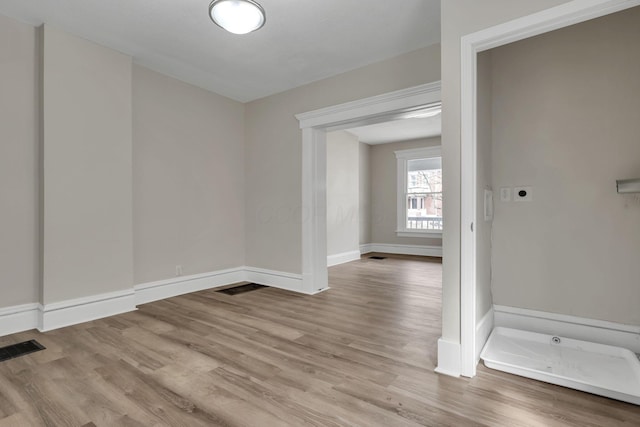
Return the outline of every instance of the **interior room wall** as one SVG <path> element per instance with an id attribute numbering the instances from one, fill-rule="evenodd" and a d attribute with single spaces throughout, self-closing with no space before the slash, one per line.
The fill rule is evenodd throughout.
<path id="1" fill-rule="evenodd" d="M 360 152 L 359 141 L 357 137 L 345 131 L 327 132 L 327 256 L 359 251 L 360 231 L 360 203 L 359 162 Z"/>
<path id="2" fill-rule="evenodd" d="M 42 303 L 46 304 L 132 288 L 133 281 L 132 252 L 132 82 L 131 57 L 44 25 L 42 32 L 42 80 L 43 212 L 43 244 Z"/>
<path id="3" fill-rule="evenodd" d="M 40 267 L 39 254 L 39 147 L 38 59 L 38 53 L 36 31 L 33 27 L 0 15 L 0 197 L 0 209 L 2 219 L 0 223 L 0 308 L 30 303 L 39 300 Z"/>
<path id="4" fill-rule="evenodd" d="M 371 151 L 371 147 L 367 144 L 359 142 L 359 201 L 360 221 L 359 244 L 362 245 L 372 243 L 371 236 L 371 170 L 370 165 Z"/>
<path id="5" fill-rule="evenodd" d="M 447 207 L 444 212 L 444 223 L 449 224 L 460 224 L 460 99 L 461 63 L 460 40 L 462 36 L 502 23 L 565 3 L 570 0 L 544 0 L 534 1 L 490 0 L 479 2 L 475 0 L 448 0 L 441 3 L 442 96 L 443 100 L 442 128 L 445 203 Z M 460 228 L 452 225 L 443 236 L 443 328 L 442 337 L 445 342 L 460 343 Z"/>
<path id="6" fill-rule="evenodd" d="M 400 237 L 396 236 L 397 222 L 397 160 L 394 152 L 400 150 L 437 146 L 441 144 L 441 137 L 435 137 L 375 145 L 371 145 L 371 237 L 372 243 L 381 244 L 421 245 L 432 246 L 441 246 L 442 238 L 409 237 Z"/>
<path id="7" fill-rule="evenodd" d="M 477 67 L 478 71 L 477 84 L 477 100 L 478 106 L 477 129 L 477 163 L 476 167 L 477 181 L 476 195 L 478 208 L 476 214 L 475 226 L 476 234 L 476 321 L 480 321 L 492 307 L 493 301 L 491 292 L 492 232 L 492 220 L 485 220 L 485 190 L 493 191 L 492 168 L 492 73 L 491 51 L 478 54 Z"/>
<path id="8" fill-rule="evenodd" d="M 240 103 L 134 64 L 133 71 L 133 157 L 134 279 L 136 284 L 175 277 L 177 266 L 181 266 L 184 276 L 243 266 L 245 237 L 244 105 Z"/>
<path id="9" fill-rule="evenodd" d="M 493 50 L 493 132 L 494 136 L 493 179 L 496 187 L 533 186 L 533 201 L 526 202 L 497 203 L 494 227 L 494 302 L 498 304 L 640 326 L 640 287 L 637 282 L 640 275 L 640 196 L 616 194 L 615 179 L 640 178 L 640 48 L 640 7 L 631 9 L 498 48 Z"/>
<path id="10" fill-rule="evenodd" d="M 440 45 L 434 45 L 278 94 L 248 103 L 246 113 L 246 182 L 253 184 L 247 186 L 247 202 L 246 225 L 246 264 L 256 267 L 293 273 L 301 273 L 301 247 L 302 243 L 301 222 L 307 214 L 302 212 L 301 176 L 302 136 L 295 114 L 439 80 L 440 76 Z"/>

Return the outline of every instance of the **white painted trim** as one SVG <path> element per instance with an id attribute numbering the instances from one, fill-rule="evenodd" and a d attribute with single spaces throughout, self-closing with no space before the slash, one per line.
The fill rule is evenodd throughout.
<path id="1" fill-rule="evenodd" d="M 372 248 L 373 248 L 373 244 L 369 243 L 367 244 L 361 244 L 360 247 L 360 251 L 361 255 L 363 255 L 369 253 L 374 252 Z"/>
<path id="2" fill-rule="evenodd" d="M 442 233 L 434 233 L 415 231 L 407 228 L 407 193 L 408 161 L 416 159 L 427 158 L 441 157 L 442 153 L 441 146 L 433 146 L 431 147 L 425 147 L 394 151 L 397 161 L 397 187 L 396 191 L 397 213 L 396 217 L 397 221 L 396 234 L 399 237 L 441 237 Z"/>
<path id="3" fill-rule="evenodd" d="M 448 341 L 441 338 L 438 341 L 438 346 L 437 367 L 435 368 L 435 372 L 446 375 L 456 377 L 460 377 L 460 344 L 456 342 Z"/>
<path id="4" fill-rule="evenodd" d="M 421 231 L 396 231 L 397 237 L 408 237 L 427 238 L 442 239 L 442 230 L 434 230 L 429 232 Z"/>
<path id="5" fill-rule="evenodd" d="M 245 270 L 242 266 L 237 268 L 229 269 L 188 276 L 182 276 L 164 280 L 151 282 L 135 285 L 135 297 L 136 305 L 139 305 L 176 296 L 199 291 L 228 285 L 245 281 L 246 275 Z"/>
<path id="6" fill-rule="evenodd" d="M 327 263 L 328 267 L 334 266 L 352 261 L 359 260 L 361 256 L 360 250 L 356 250 L 354 251 L 350 251 L 327 256 Z"/>
<path id="7" fill-rule="evenodd" d="M 370 243 L 372 244 L 365 244 L 360 246 L 360 252 L 363 254 L 374 252 L 378 253 L 382 253 L 406 255 L 413 255 L 435 257 L 442 257 L 442 246 L 411 245 L 391 244 Z"/>
<path id="8" fill-rule="evenodd" d="M 375 96 L 341 104 L 295 115 L 300 123 L 300 128 L 325 127 L 329 125 L 334 126 L 345 123 L 373 118 L 379 115 L 386 116 L 391 112 L 398 113 L 410 112 L 420 109 L 429 104 L 439 103 L 441 99 L 440 92 L 442 84 L 438 81 Z"/>
<path id="9" fill-rule="evenodd" d="M 302 130 L 302 175 L 301 179 L 302 205 L 301 213 L 302 229 L 302 281 L 301 292 L 312 294 L 328 288 L 326 227 L 326 132 L 385 121 L 409 116 L 413 112 L 441 105 L 440 81 L 329 107 L 296 115 Z"/>
<path id="10" fill-rule="evenodd" d="M 480 355 L 494 327 L 494 310 L 492 306 L 485 314 L 480 321 L 476 324 L 476 332 L 475 336 L 476 342 L 475 348 L 476 350 L 476 365 L 480 360 Z"/>
<path id="11" fill-rule="evenodd" d="M 287 290 L 311 295 L 330 288 L 327 287 L 313 291 L 313 290 L 308 291 L 303 288 L 303 284 L 302 275 L 252 267 L 245 267 L 245 280 L 251 282 Z"/>
<path id="12" fill-rule="evenodd" d="M 0 310 L 0 336 L 3 336 L 37 328 L 39 319 L 39 304 L 35 303 L 27 304 L 2 308 Z"/>
<path id="13" fill-rule="evenodd" d="M 131 311 L 136 310 L 135 301 L 135 291 L 132 289 L 125 290 L 107 293 L 48 304 L 39 307 L 41 314 L 38 329 L 43 332 L 59 328 L 115 315 Z"/>
<path id="14" fill-rule="evenodd" d="M 534 36 L 640 5 L 640 0 L 576 0 L 461 37 L 461 206 L 461 253 L 460 292 L 462 375 L 473 377 L 476 371 L 475 307 L 476 257 L 475 235 L 471 230 L 471 225 L 476 217 L 476 158 L 477 136 L 476 127 L 477 107 L 476 96 L 477 68 L 476 64 L 478 52 L 493 48 Z"/>
<path id="15" fill-rule="evenodd" d="M 495 327 L 504 327 L 557 336 L 626 348 L 636 353 L 640 353 L 640 326 L 635 326 L 599 320 L 513 307 L 494 305 L 495 319 Z"/>

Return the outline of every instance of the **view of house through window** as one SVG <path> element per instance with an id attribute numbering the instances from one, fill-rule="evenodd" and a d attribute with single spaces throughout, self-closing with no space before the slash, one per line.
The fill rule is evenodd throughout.
<path id="1" fill-rule="evenodd" d="M 407 181 L 406 196 L 407 219 L 406 230 L 436 230 L 441 231 L 443 227 L 442 216 L 442 174 L 441 157 L 432 157 L 428 158 L 414 159 L 407 161 Z"/>

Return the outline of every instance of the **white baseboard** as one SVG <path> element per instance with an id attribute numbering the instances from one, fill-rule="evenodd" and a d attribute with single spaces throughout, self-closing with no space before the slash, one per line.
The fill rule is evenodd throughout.
<path id="1" fill-rule="evenodd" d="M 390 244 L 370 243 L 372 244 L 367 244 L 361 245 L 360 250 L 362 254 L 371 253 L 371 252 L 395 254 L 408 255 L 413 255 L 437 257 L 442 257 L 442 247 L 438 246 L 412 245 Z"/>
<path id="2" fill-rule="evenodd" d="M 587 341 L 620 347 L 628 349 L 636 353 L 640 353 L 640 326 L 634 326 L 598 320 L 512 307 L 494 305 L 495 327 L 500 326 Z"/>
<path id="3" fill-rule="evenodd" d="M 39 320 L 39 304 L 34 303 L 8 307 L 0 309 L 0 336 L 2 336 L 37 328 Z"/>
<path id="4" fill-rule="evenodd" d="M 63 327 L 111 316 L 131 311 L 136 310 L 135 297 L 135 293 L 133 289 L 118 291 L 54 303 L 44 305 L 40 305 L 40 316 L 38 329 L 43 332 Z"/>
<path id="5" fill-rule="evenodd" d="M 308 292 L 303 291 L 303 283 L 301 274 L 296 274 L 252 267 L 244 267 L 245 273 L 245 280 L 251 282 L 296 292 L 308 294 Z"/>
<path id="6" fill-rule="evenodd" d="M 441 338 L 438 341 L 438 365 L 435 371 L 437 373 L 455 377 L 459 377 L 461 372 L 461 352 L 460 343 L 448 341 Z"/>
<path id="7" fill-rule="evenodd" d="M 327 263 L 328 267 L 334 266 L 345 263 L 360 259 L 361 255 L 361 250 L 356 250 L 354 251 L 350 251 L 336 254 L 327 256 Z"/>
<path id="8" fill-rule="evenodd" d="M 242 266 L 237 268 L 222 270 L 206 273 L 187 276 L 181 276 L 164 280 L 151 282 L 135 285 L 136 305 L 143 304 L 184 294 L 214 288 L 244 281 L 246 280 L 245 270 Z"/>
<path id="9" fill-rule="evenodd" d="M 476 325 L 476 333 L 475 337 L 476 341 L 475 350 L 475 355 L 476 365 L 480 360 L 480 356 L 481 352 L 489 337 L 493 329 L 494 325 L 494 310 L 492 307 L 482 318 Z"/>
<path id="10" fill-rule="evenodd" d="M 0 308 L 0 336 L 7 335 L 36 328 L 43 332 L 135 310 L 137 305 L 189 293 L 247 281 L 296 292 L 308 294 L 302 287 L 302 275 L 250 267 L 238 267 L 236 268 L 188 276 L 184 276 L 136 285 L 131 289 L 42 305 L 37 303 Z"/>

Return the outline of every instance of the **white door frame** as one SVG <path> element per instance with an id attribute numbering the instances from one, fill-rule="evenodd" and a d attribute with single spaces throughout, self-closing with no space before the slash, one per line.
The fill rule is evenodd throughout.
<path id="1" fill-rule="evenodd" d="M 599 17 L 640 5 L 640 0 L 575 0 L 558 6 L 461 37 L 461 272 L 461 374 L 471 378 L 476 375 L 477 356 L 475 335 L 476 329 L 476 241 L 472 226 L 476 219 L 476 187 L 477 107 L 476 96 L 477 74 L 477 54 L 483 51 Z"/>
<path id="2" fill-rule="evenodd" d="M 441 101 L 440 82 L 438 81 L 355 101 L 337 105 L 296 115 L 302 132 L 302 292 L 312 294 L 328 289 L 327 260 L 326 211 L 326 132 L 410 117 L 418 111 L 438 105 Z"/>

